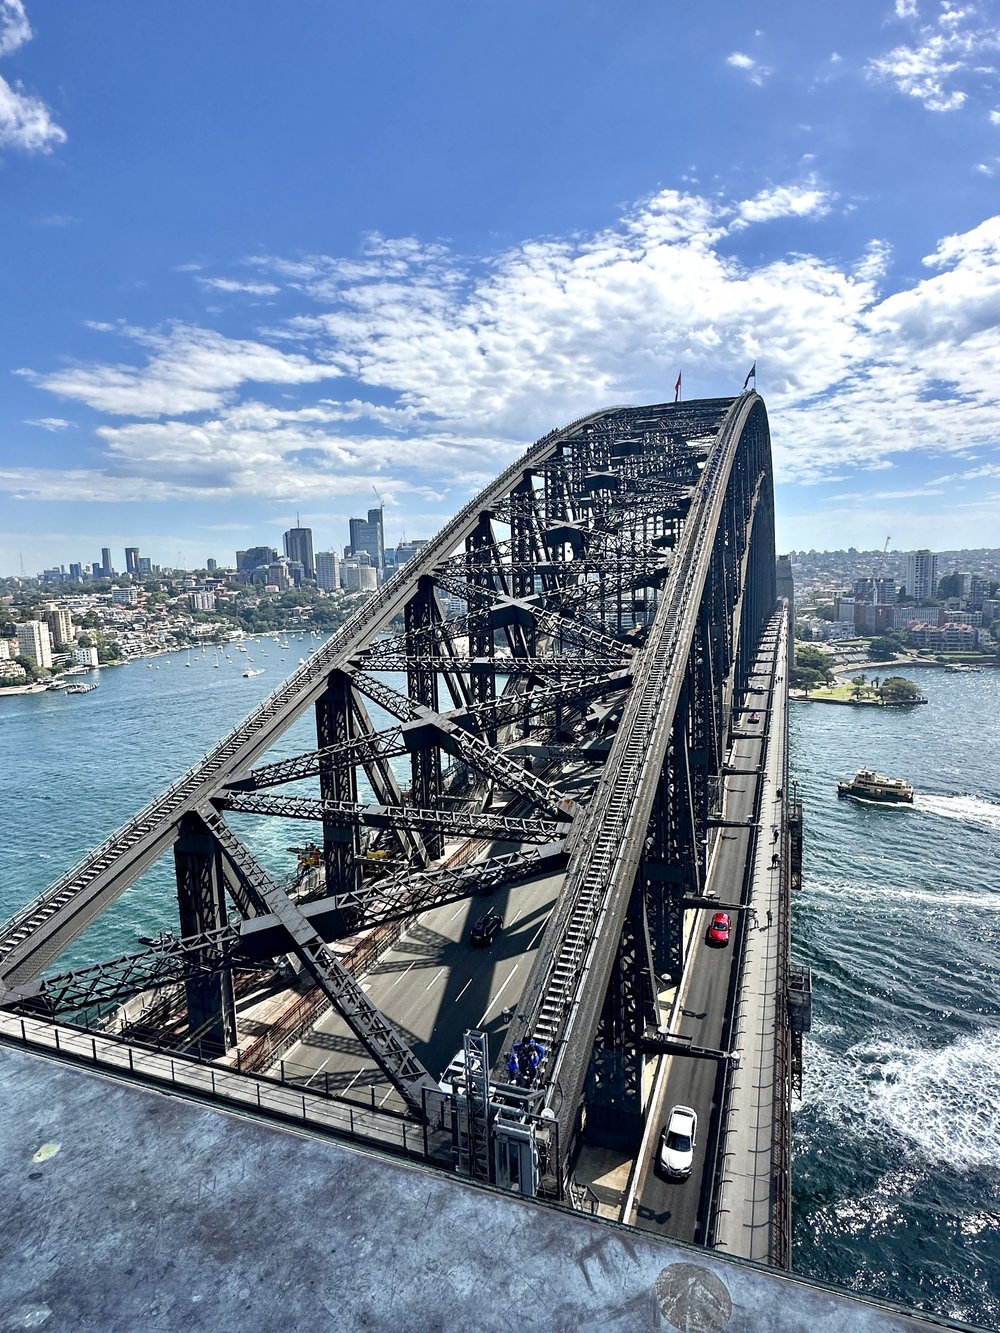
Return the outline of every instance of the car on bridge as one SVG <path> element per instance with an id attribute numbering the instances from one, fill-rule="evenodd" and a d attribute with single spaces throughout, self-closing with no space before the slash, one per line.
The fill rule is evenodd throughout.
<path id="1" fill-rule="evenodd" d="M 473 945 L 484 946 L 491 944 L 503 927 L 503 918 L 491 907 L 487 912 L 478 918 L 473 926 L 470 938 Z"/>
<path id="2" fill-rule="evenodd" d="M 760 722 L 760 716 L 757 711 L 753 711 L 749 714 L 749 718 L 748 720 L 750 724 L 755 724 Z"/>
<path id="3" fill-rule="evenodd" d="M 707 932 L 706 939 L 708 944 L 721 947 L 728 945 L 731 931 L 731 918 L 727 912 L 717 912 L 713 916 Z"/>
<path id="4" fill-rule="evenodd" d="M 697 1130 L 697 1114 L 692 1108 L 682 1105 L 675 1105 L 671 1111 L 662 1133 L 658 1158 L 658 1164 L 665 1174 L 676 1179 L 686 1178 L 691 1174 Z"/>

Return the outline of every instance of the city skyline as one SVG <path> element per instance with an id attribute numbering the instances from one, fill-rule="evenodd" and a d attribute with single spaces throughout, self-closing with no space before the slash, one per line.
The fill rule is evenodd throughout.
<path id="1" fill-rule="evenodd" d="M 493 476 L 545 431 L 610 402 L 669 402 L 679 374 L 685 399 L 738 393 L 755 363 L 776 446 L 778 548 L 909 548 L 989 545 L 1000 519 L 1000 390 L 992 373 L 998 358 L 1000 94 L 996 0 L 960 8 L 930 0 L 851 0 L 831 11 L 797 11 L 771 0 L 740 16 L 716 1 L 681 16 L 647 2 L 622 13 L 555 2 L 548 11 L 514 0 L 499 27 L 491 9 L 447 1 L 427 11 L 391 0 L 375 14 L 305 1 L 291 14 L 248 0 L 236 17 L 180 0 L 166 17 L 137 6 L 56 7 L 43 0 L 0 0 L 0 157 L 4 171 L 1 366 L 0 575 L 140 541 L 154 563 L 189 565 L 296 527 L 296 511 L 309 509 L 315 532 L 338 532 L 379 493 L 388 542 L 430 536 Z M 530 98 L 499 95 L 514 86 L 537 90 Z M 593 73 L 580 97 L 579 69 Z"/>

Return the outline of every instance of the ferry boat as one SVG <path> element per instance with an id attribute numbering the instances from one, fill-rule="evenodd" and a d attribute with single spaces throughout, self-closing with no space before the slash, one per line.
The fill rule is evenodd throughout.
<path id="1" fill-rule="evenodd" d="M 912 804 L 914 797 L 913 786 L 905 779 L 889 777 L 878 773 L 871 769 L 861 768 L 853 780 L 838 783 L 838 796 L 852 798 L 857 800 L 893 804 Z"/>
<path id="2" fill-rule="evenodd" d="M 80 683 L 68 686 L 66 693 L 72 695 L 88 693 L 97 690 L 98 686 L 96 683 Z"/>

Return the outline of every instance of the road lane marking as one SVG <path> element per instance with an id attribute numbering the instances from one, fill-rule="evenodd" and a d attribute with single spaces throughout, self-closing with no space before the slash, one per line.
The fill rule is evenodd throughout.
<path id="1" fill-rule="evenodd" d="M 531 950 L 540 936 L 543 932 L 548 921 L 543 921 L 535 935 L 532 939 L 527 947 L 527 951 Z"/>
<path id="2" fill-rule="evenodd" d="M 340 1096 L 345 1096 L 360 1078 L 365 1071 L 364 1065 L 356 1074 L 349 1084 L 344 1089 Z"/>
<path id="3" fill-rule="evenodd" d="M 330 1062 L 333 1056 L 330 1056 L 306 1081 L 305 1085 L 307 1088 L 314 1078 L 318 1077 Z"/>
<path id="4" fill-rule="evenodd" d="M 453 921 L 466 908 L 464 902 L 456 911 L 452 916 L 448 918 L 448 922 Z"/>
<path id="5" fill-rule="evenodd" d="M 425 993 L 431 988 L 446 970 L 443 966 L 436 975 L 431 980 L 425 988 Z"/>
<path id="6" fill-rule="evenodd" d="M 476 1024 L 477 1028 L 481 1028 L 488 1014 L 517 970 L 520 964 L 515 964 L 508 975 L 495 994 L 481 1017 Z"/>
<path id="7" fill-rule="evenodd" d="M 462 990 L 456 998 L 455 1003 L 456 1003 L 460 1000 L 462 996 L 471 984 L 471 976 L 462 989 Z"/>
<path id="8" fill-rule="evenodd" d="M 409 966 L 405 969 L 403 973 L 399 974 L 394 982 L 392 983 L 393 987 L 399 984 L 399 983 L 415 965 L 416 960 L 413 960 Z"/>

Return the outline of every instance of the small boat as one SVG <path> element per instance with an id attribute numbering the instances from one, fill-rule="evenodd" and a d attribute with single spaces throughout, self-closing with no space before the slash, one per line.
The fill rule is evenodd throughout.
<path id="1" fill-rule="evenodd" d="M 94 691 L 99 687 L 96 683 L 80 683 L 68 686 L 67 690 L 67 694 L 82 694 Z"/>
<path id="2" fill-rule="evenodd" d="M 247 665 L 242 674 L 244 678 L 253 677 L 262 674 L 264 669 L 254 667 L 250 659 L 248 659 Z"/>
<path id="3" fill-rule="evenodd" d="M 871 769 L 861 768 L 853 780 L 838 783 L 838 796 L 862 801 L 886 804 L 912 804 L 914 797 L 913 787 L 907 780 L 885 776 Z"/>

